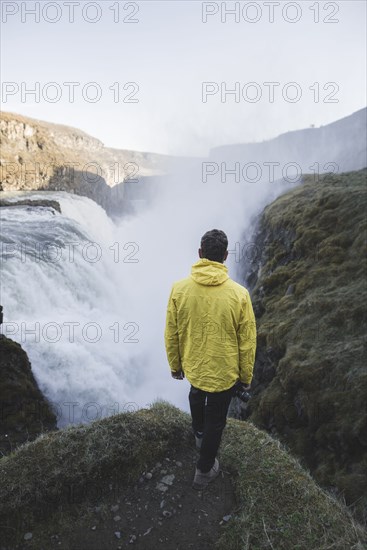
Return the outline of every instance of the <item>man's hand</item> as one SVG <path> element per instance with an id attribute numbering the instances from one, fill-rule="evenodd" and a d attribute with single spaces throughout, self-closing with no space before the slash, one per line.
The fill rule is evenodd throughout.
<path id="1" fill-rule="evenodd" d="M 171 374 L 174 379 L 181 380 L 184 378 L 184 373 L 181 369 L 180 371 L 174 372 L 171 371 Z"/>
<path id="2" fill-rule="evenodd" d="M 245 384 L 241 383 L 245 391 L 249 391 L 251 387 L 251 384 Z"/>

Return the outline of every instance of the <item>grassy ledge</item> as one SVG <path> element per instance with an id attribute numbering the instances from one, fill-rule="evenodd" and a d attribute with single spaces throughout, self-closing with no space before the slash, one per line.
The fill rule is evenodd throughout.
<path id="1" fill-rule="evenodd" d="M 18 529 L 20 520 L 23 530 L 32 528 L 41 516 L 43 520 L 63 507 L 67 507 L 66 491 L 72 487 L 80 489 L 90 484 L 117 477 L 128 486 L 139 474 L 171 448 L 184 449 L 193 444 L 191 432 L 190 416 L 166 402 L 157 402 L 148 409 L 118 415 L 94 422 L 89 425 L 73 427 L 42 435 L 36 440 L 20 447 L 14 452 L 0 461 L 0 525 L 9 529 Z M 269 436 L 249 423 L 229 419 L 224 434 L 220 454 L 222 469 L 232 472 L 238 506 L 216 545 L 218 550 L 250 549 L 254 550 L 266 548 L 307 550 L 346 549 L 363 550 L 367 542 L 366 533 L 354 521 L 347 509 L 317 486 L 308 473 Z M 188 478 L 188 492 L 192 480 Z"/>

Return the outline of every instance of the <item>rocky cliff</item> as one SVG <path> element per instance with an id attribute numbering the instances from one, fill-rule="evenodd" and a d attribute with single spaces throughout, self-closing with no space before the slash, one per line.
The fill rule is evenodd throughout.
<path id="1" fill-rule="evenodd" d="M 98 140 L 77 129 L 66 126 L 44 122 L 15 114 L 2 112 L 0 120 L 1 154 L 0 163 L 0 190 L 62 190 L 87 196 L 103 206 L 108 211 L 112 208 L 116 209 L 117 201 L 123 207 L 124 195 L 124 182 L 136 181 L 143 177 L 163 174 L 168 156 L 107 148 Z"/>
<path id="2" fill-rule="evenodd" d="M 363 169 L 367 164 L 367 130 L 367 109 L 365 108 L 334 122 L 318 128 L 309 128 L 285 133 L 273 139 L 257 143 L 240 144 L 228 145 L 212 149 L 210 157 L 213 161 L 227 163 L 227 169 L 233 168 L 235 162 L 239 163 L 242 171 L 247 163 L 254 163 L 257 169 L 248 176 L 250 180 L 256 176 L 261 179 L 254 181 L 265 181 L 269 179 L 269 175 L 274 169 L 274 180 L 287 176 L 292 179 L 292 165 L 294 174 L 309 173 L 318 174 L 328 172 L 339 173 L 347 171 Z M 273 163 L 270 168 L 269 164 Z"/>
<path id="3" fill-rule="evenodd" d="M 249 406 L 237 411 L 237 415 L 249 418 L 257 425 L 278 436 L 304 463 L 323 486 L 336 489 L 344 496 L 348 504 L 356 505 L 362 517 L 367 493 L 367 417 L 366 406 L 367 384 L 365 336 L 366 328 L 366 202 L 366 169 L 357 172 L 323 176 L 318 183 L 311 177 L 305 177 L 302 185 L 281 196 L 265 209 L 259 221 L 254 238 L 257 253 L 253 255 L 253 262 L 243 265 L 243 281 L 251 289 L 258 328 L 258 346 L 253 387 L 255 394 Z"/>
<path id="4" fill-rule="evenodd" d="M 21 444 L 33 440 L 42 433 L 51 430 L 56 430 L 56 417 L 50 405 L 41 392 L 35 379 L 27 355 L 18 343 L 0 335 L 0 354 L 1 358 L 0 379 L 0 405 L 1 409 L 0 428 L 0 456 L 8 454 Z"/>

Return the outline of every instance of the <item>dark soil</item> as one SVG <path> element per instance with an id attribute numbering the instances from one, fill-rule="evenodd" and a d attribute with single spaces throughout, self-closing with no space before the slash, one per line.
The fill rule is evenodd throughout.
<path id="1" fill-rule="evenodd" d="M 222 471 L 218 477 L 202 491 L 197 491 L 191 488 L 198 452 L 195 448 L 189 448 L 179 454 L 173 451 L 162 460 L 152 465 L 129 487 L 119 484 L 118 480 L 107 484 L 100 499 L 89 499 L 88 503 L 70 503 L 69 509 L 28 530 L 33 535 L 30 540 L 24 541 L 25 532 L 17 534 L 23 542 L 10 546 L 0 547 L 1 550 L 26 549 L 48 550 L 53 548 L 72 550 L 104 550 L 130 548 L 145 550 L 160 548 L 168 550 L 213 550 L 216 541 L 227 524 L 236 506 L 230 474 Z"/>

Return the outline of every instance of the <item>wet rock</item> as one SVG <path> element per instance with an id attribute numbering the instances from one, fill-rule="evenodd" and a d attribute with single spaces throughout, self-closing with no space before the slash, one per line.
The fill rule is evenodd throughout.
<path id="1" fill-rule="evenodd" d="M 34 376 L 31 364 L 26 353 L 18 343 L 0 334 L 0 354 L 1 358 L 0 381 L 0 400 L 2 407 L 1 431 L 9 437 L 0 437 L 0 456 L 6 455 L 15 450 L 16 446 L 28 441 L 34 440 L 40 433 L 51 430 L 57 430 L 57 420 L 51 404 L 43 395 Z"/>
<path id="2" fill-rule="evenodd" d="M 8 201 L 0 199 L 0 207 L 17 207 L 21 206 L 38 207 L 52 208 L 52 209 L 61 213 L 61 208 L 59 202 L 52 200 L 42 200 L 44 199 L 36 200 L 28 199 L 13 201 Z"/>

